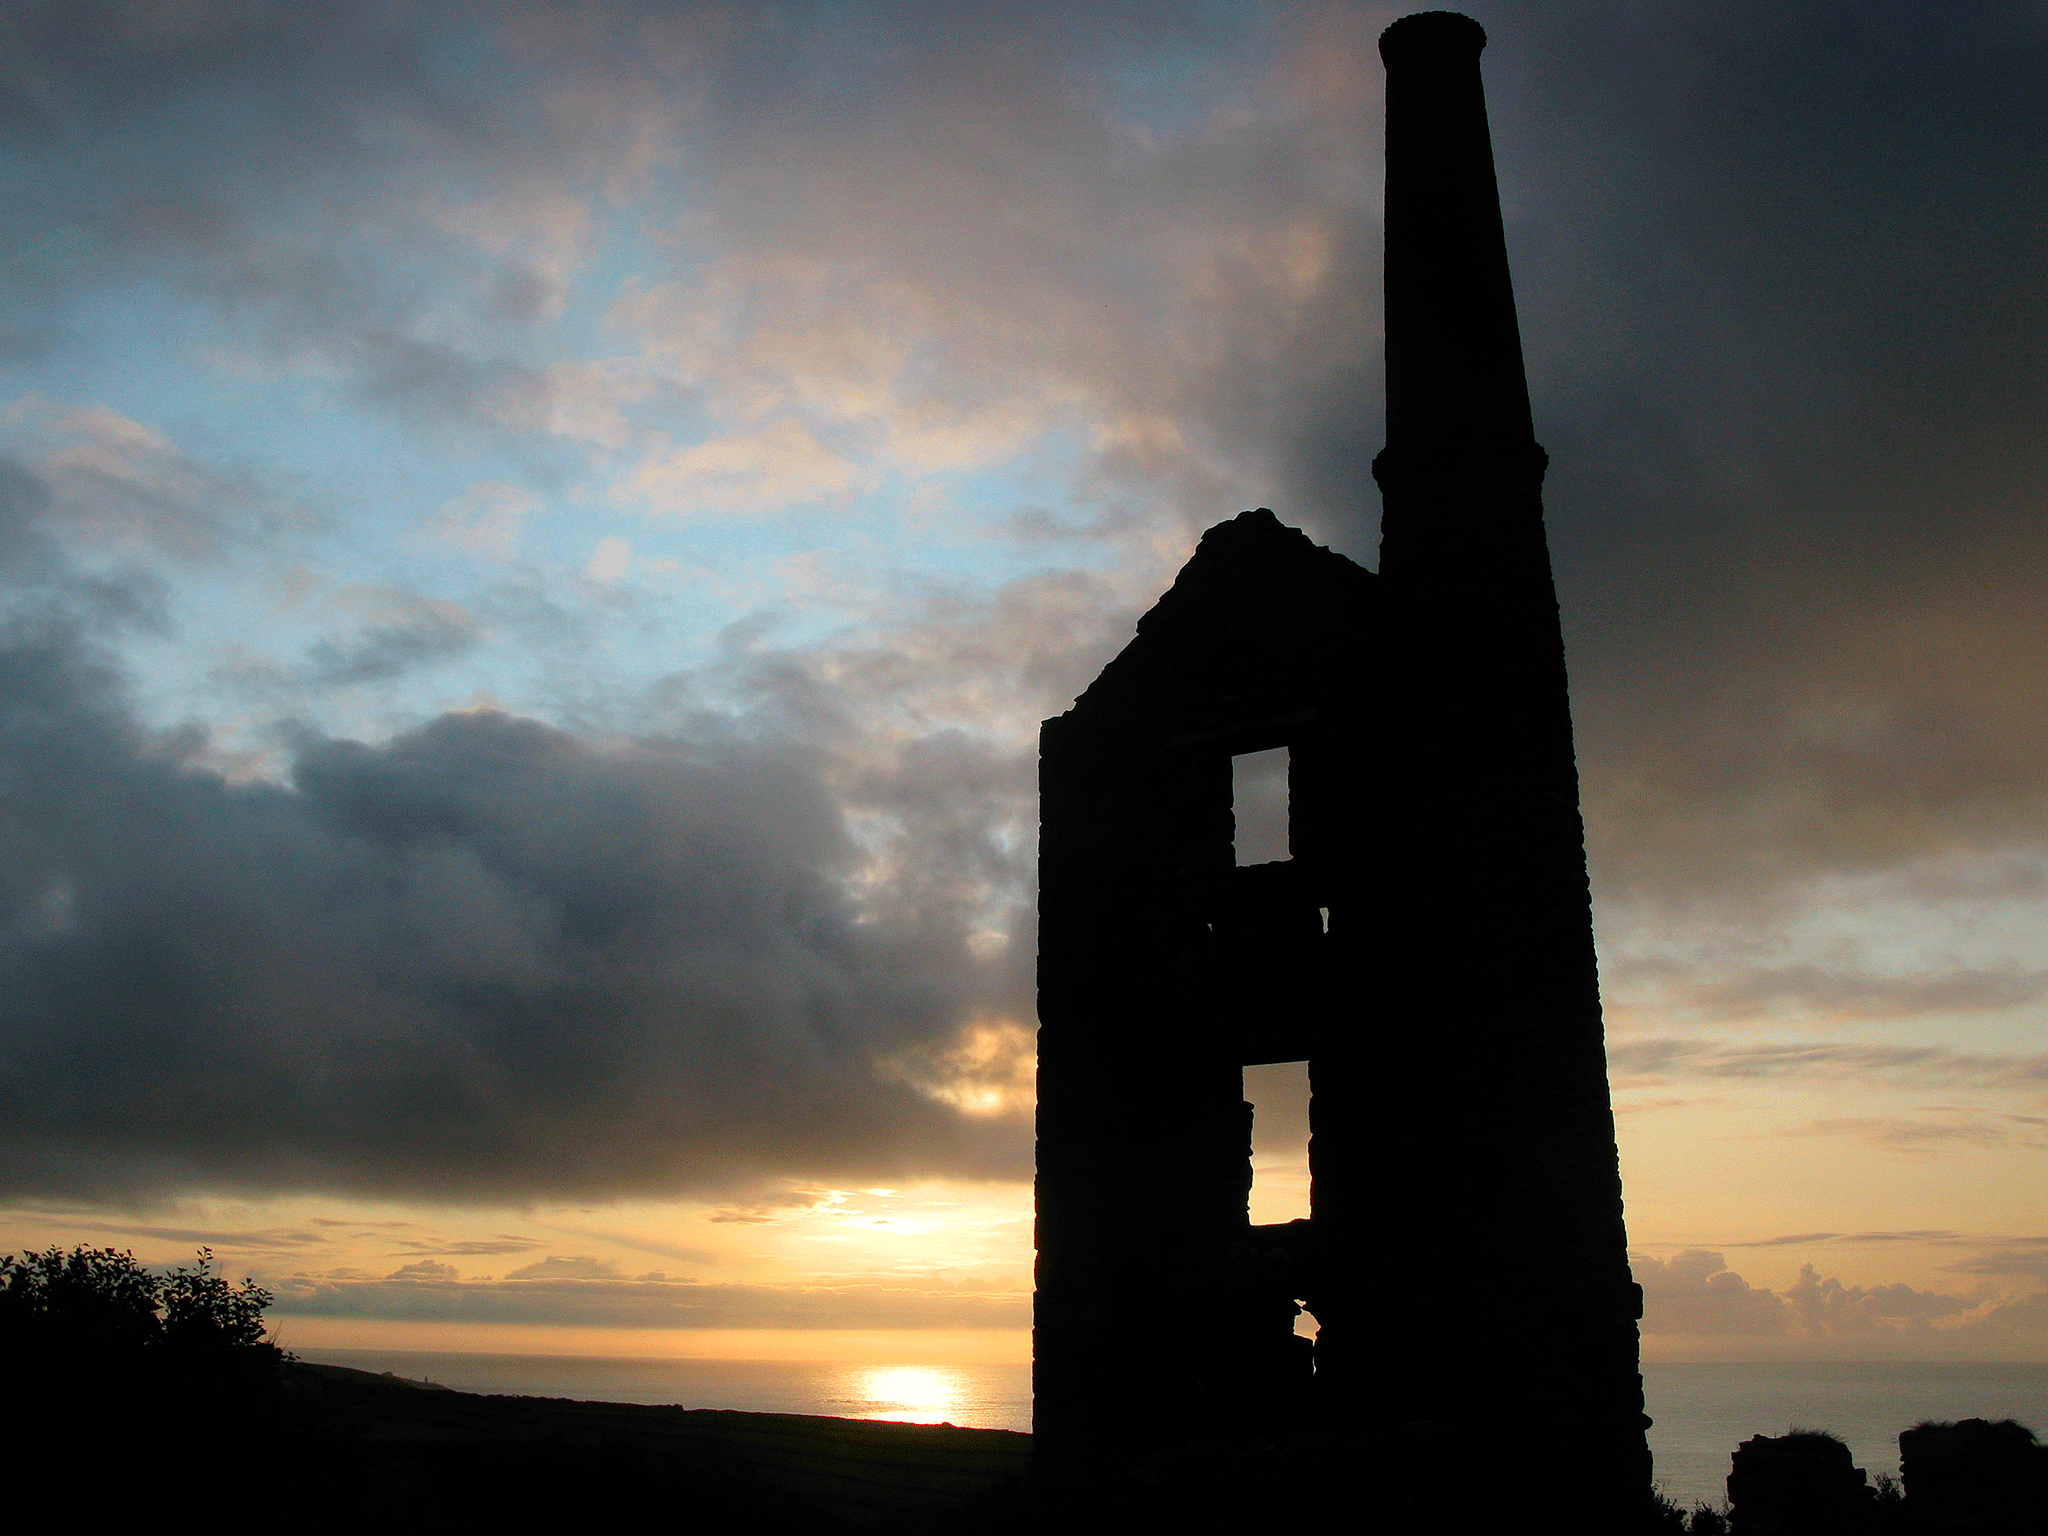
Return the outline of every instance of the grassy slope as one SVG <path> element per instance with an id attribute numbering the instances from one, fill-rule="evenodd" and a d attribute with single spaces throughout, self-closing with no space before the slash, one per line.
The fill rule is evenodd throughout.
<path id="1" fill-rule="evenodd" d="M 997 1500 L 1021 1482 L 1029 1459 L 1031 1437 L 1009 1432 L 829 1418 L 468 1394 L 332 1366 L 300 1365 L 292 1372 L 303 1401 L 316 1408 L 349 1463 L 347 1502 L 387 1508 L 424 1505 L 479 1518 L 488 1510 L 531 1518 L 559 1506 L 625 1512 L 676 1507 L 741 1516 L 751 1529 L 899 1527 Z"/>

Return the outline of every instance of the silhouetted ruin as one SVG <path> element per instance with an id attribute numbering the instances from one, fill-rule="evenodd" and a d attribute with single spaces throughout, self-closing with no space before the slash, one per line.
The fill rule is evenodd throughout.
<path id="1" fill-rule="evenodd" d="M 1622 1529 L 1647 1504 L 1650 1473 L 1638 1362 L 1640 1296 L 1627 1267 L 1565 669 L 1539 493 L 1547 458 L 1533 435 L 1478 64 L 1485 33 L 1465 17 L 1435 12 L 1398 21 L 1380 39 L 1388 77 L 1385 285 L 1388 443 L 1373 465 L 1385 507 L 1377 576 L 1258 510 L 1213 527 L 1127 647 L 1043 734 L 1035 1403 L 1038 1466 L 1050 1480 L 1082 1484 L 1153 1450 L 1227 1437 L 1356 1458 L 1356 1498 L 1391 1519 L 1455 1530 L 1463 1502 L 1536 1487 L 1583 1532 Z M 1311 1078 L 1312 1219 L 1272 1228 L 1250 1224 L 1246 1065 L 1306 1060 Z M 1289 752 L 1288 859 L 1240 868 L 1234 851 L 1232 756 L 1285 746 Z M 1302 1307 L 1319 1328 L 1312 1348 L 1294 1334 Z"/>
<path id="2" fill-rule="evenodd" d="M 1727 1484 L 1734 1536 L 1858 1536 L 1869 1529 L 1876 1497 L 1864 1470 L 1854 1466 L 1849 1446 L 1829 1433 L 1796 1430 L 1780 1437 L 1756 1436 L 1742 1442 L 1733 1455 Z"/>
<path id="3" fill-rule="evenodd" d="M 1872 1480 L 1853 1464 L 1850 1448 L 1833 1434 L 1809 1430 L 1745 1439 L 1733 1455 L 1728 1483 L 1728 1536 L 2013 1536 L 2044 1536 L 2048 1531 L 2048 1451 L 2024 1423 L 1973 1418 L 1952 1423 L 1924 1422 L 1899 1434 L 1901 1477 Z M 1696 1515 L 1691 1528 L 1699 1531 L 1705 1518 Z"/>
<path id="4" fill-rule="evenodd" d="M 2013 1420 L 1991 1421 L 1975 1417 L 1952 1423 L 1926 1422 L 1899 1435 L 1906 1510 L 1915 1530 L 1931 1536 L 2001 1536 L 2048 1532 L 2048 1446 L 2040 1445 L 2030 1428 Z"/>

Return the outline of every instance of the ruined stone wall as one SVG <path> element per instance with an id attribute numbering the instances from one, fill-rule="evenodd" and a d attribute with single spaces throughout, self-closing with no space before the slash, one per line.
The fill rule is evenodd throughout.
<path id="1" fill-rule="evenodd" d="M 1563 646 L 1542 519 L 1543 452 L 1533 437 L 1477 62 L 1485 35 L 1469 19 L 1433 12 L 1388 29 L 1388 447 L 1373 466 L 1385 501 L 1382 573 L 1376 578 L 1260 512 L 1214 527 L 1131 644 L 1042 738 L 1036 1427 L 1046 1467 L 1079 1467 L 1104 1446 L 1272 1433 L 1352 1436 L 1375 1503 L 1400 1528 L 1455 1530 L 1476 1429 L 1517 1428 L 1486 1446 L 1492 1482 L 1541 1488 L 1586 1531 L 1624 1530 L 1647 1502 L 1650 1469 L 1637 1361 L 1640 1297 L 1627 1268 Z M 1292 1058 L 1310 1062 L 1313 1214 L 1306 1227 L 1277 1233 L 1249 1227 L 1243 1065 Z M 1230 754 L 1290 746 L 1290 859 L 1236 869 L 1231 850 Z M 1320 1327 L 1307 1408 L 1288 1328 L 1294 1299 L 1308 1299 Z"/>
<path id="2" fill-rule="evenodd" d="M 1064 717 L 1045 723 L 1041 753 L 1039 1131 L 1035 1380 L 1037 1433 L 1050 1463 L 1132 1435 L 1238 1434 L 1287 1420 L 1297 1409 L 1252 1384 L 1289 1369 L 1292 1301 L 1279 1287 L 1299 1288 L 1304 1242 L 1254 1252 L 1246 1211 L 1249 1127 L 1241 1080 L 1247 1061 L 1306 1059 L 1331 1027 L 1360 1027 L 1355 1007 L 1333 1002 L 1332 959 L 1320 909 L 1346 905 L 1357 815 L 1371 798 L 1350 775 L 1371 689 L 1364 667 L 1373 628 L 1372 576 L 1260 511 L 1215 528 L 1130 646 Z M 1241 870 L 1232 855 L 1231 755 L 1280 745 L 1293 751 L 1290 860 Z M 1260 1284 L 1294 1264 L 1294 1278 Z"/>

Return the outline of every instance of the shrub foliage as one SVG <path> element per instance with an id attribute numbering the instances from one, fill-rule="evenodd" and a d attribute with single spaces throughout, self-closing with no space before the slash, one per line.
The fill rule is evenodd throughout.
<path id="1" fill-rule="evenodd" d="M 0 1258 L 0 1344 L 15 1360 L 76 1373 L 113 1370 L 124 1374 L 161 1363 L 185 1367 L 275 1365 L 283 1354 L 264 1339 L 263 1314 L 274 1298 L 249 1278 L 236 1285 L 214 1271 L 211 1250 L 200 1248 L 196 1263 L 158 1276 L 137 1262 L 129 1251 L 80 1247 L 68 1252 L 58 1248 Z"/>

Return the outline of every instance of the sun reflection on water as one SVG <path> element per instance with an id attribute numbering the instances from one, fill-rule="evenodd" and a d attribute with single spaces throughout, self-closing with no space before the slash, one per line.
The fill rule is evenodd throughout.
<path id="1" fill-rule="evenodd" d="M 934 1368 L 878 1367 L 855 1372 L 851 1383 L 857 1403 L 854 1416 L 865 1419 L 912 1423 L 938 1423 L 956 1420 L 967 1397 L 966 1384 L 954 1372 Z"/>

